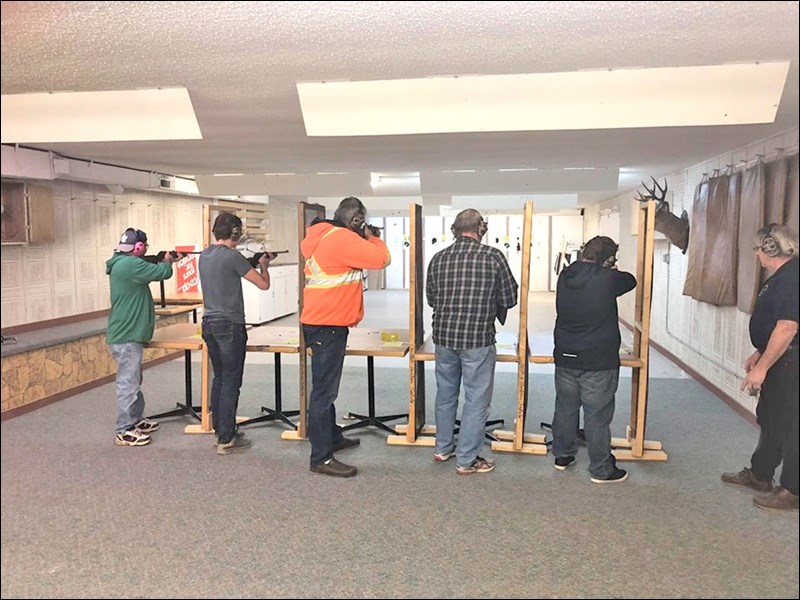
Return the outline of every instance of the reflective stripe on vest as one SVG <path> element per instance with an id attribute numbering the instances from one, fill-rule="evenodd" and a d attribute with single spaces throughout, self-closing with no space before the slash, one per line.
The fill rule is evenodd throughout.
<path id="1" fill-rule="evenodd" d="M 313 255 L 305 261 L 306 288 L 327 289 L 349 285 L 362 282 L 363 275 L 361 269 L 352 269 L 342 274 L 330 275 L 324 272 Z M 327 232 L 322 237 L 323 239 L 337 230 L 334 228 Z"/>

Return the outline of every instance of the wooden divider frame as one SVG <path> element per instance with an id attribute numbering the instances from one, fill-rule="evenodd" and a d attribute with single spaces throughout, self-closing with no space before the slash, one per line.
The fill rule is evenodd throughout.
<path id="1" fill-rule="evenodd" d="M 409 402 L 408 423 L 395 426 L 396 435 L 387 436 L 387 443 L 391 445 L 413 445 L 431 447 L 435 445 L 435 427 L 425 425 L 426 406 L 424 361 L 433 359 L 420 353 L 424 342 L 424 283 L 422 206 L 413 203 L 409 205 L 410 229 L 409 265 L 410 269 L 409 284 Z"/>
<path id="2" fill-rule="evenodd" d="M 491 443 L 492 451 L 505 452 L 515 452 L 540 455 L 547 454 L 545 435 L 525 433 L 524 429 L 527 412 L 529 371 L 529 344 L 527 328 L 528 316 L 528 296 L 530 288 L 530 262 L 531 258 L 533 202 L 529 201 L 525 203 L 524 212 L 521 272 L 519 294 L 519 323 L 517 349 L 517 409 L 513 431 L 495 430 L 493 435 L 499 439 Z"/>
<path id="3" fill-rule="evenodd" d="M 387 443 L 394 445 L 414 445 L 431 447 L 435 445 L 435 426 L 425 426 L 425 403 L 424 362 L 434 360 L 435 356 L 425 343 L 423 327 L 423 297 L 424 291 L 422 250 L 423 246 L 421 209 L 419 205 L 411 204 L 409 211 L 411 217 L 410 254 L 411 272 L 410 281 L 409 332 L 410 338 L 409 365 L 410 369 L 409 388 L 409 413 L 408 424 L 395 426 L 398 435 L 388 436 Z M 527 298 L 529 283 L 530 243 L 523 244 L 522 270 L 520 298 L 526 300 L 520 304 L 520 325 L 515 356 L 497 357 L 500 362 L 516 362 L 518 366 L 517 387 L 518 397 L 517 426 L 520 441 L 515 443 L 492 441 L 492 450 L 511 451 L 516 443 L 516 451 L 541 454 L 547 453 L 543 435 L 521 434 L 527 402 L 529 369 L 527 360 L 528 350 L 527 327 Z M 524 240 L 530 240 L 531 234 L 533 204 L 528 202 L 525 208 Z M 491 434 L 498 438 L 498 429 Z"/>
<path id="4" fill-rule="evenodd" d="M 298 322 L 299 346 L 298 352 L 299 380 L 299 412 L 296 430 L 282 432 L 281 439 L 294 441 L 307 439 L 308 370 L 307 349 L 304 339 L 302 323 Z M 299 307 L 297 315 L 302 316 L 304 301 L 303 299 L 305 283 L 304 264 L 300 247 L 308 228 L 315 218 L 326 219 L 326 208 L 322 205 L 299 202 L 297 207 L 298 237 L 298 255 L 300 262 L 298 270 Z"/>
<path id="5" fill-rule="evenodd" d="M 639 207 L 636 274 L 637 279 L 633 349 L 631 354 L 621 356 L 621 366 L 632 368 L 630 423 L 625 438 L 611 438 L 612 452 L 618 460 L 640 460 L 663 461 L 668 458 L 660 442 L 644 440 L 649 369 L 649 336 L 653 272 L 655 201 L 650 201 Z M 528 440 L 544 444 L 544 437 L 537 434 L 522 434 L 519 425 L 520 412 L 524 422 L 525 411 L 519 408 L 517 426 L 514 432 L 495 431 L 495 436 L 501 439 L 512 439 L 513 448 L 496 448 L 497 441 L 492 446 L 493 450 L 524 451 Z M 541 364 L 554 363 L 553 355 L 530 355 L 530 362 Z M 526 224 L 523 241 L 525 248 L 530 248 L 529 217 L 526 212 Z M 528 286 L 525 275 L 529 267 L 523 254 L 523 287 Z M 523 318 L 521 312 L 519 336 L 523 335 L 523 319 L 527 324 L 527 312 Z M 518 449 L 521 443 L 522 450 Z"/>
<path id="6" fill-rule="evenodd" d="M 655 202 L 651 200 L 639 206 L 636 273 L 637 283 L 634 316 L 633 346 L 631 360 L 622 360 L 623 365 L 632 367 L 630 422 L 627 429 L 625 438 L 612 438 L 611 443 L 615 457 L 619 460 L 635 460 L 666 461 L 668 457 L 660 442 L 645 440 L 646 413 L 648 396 L 649 364 L 649 339 L 652 297 L 654 245 L 655 231 L 654 226 L 656 209 Z"/>

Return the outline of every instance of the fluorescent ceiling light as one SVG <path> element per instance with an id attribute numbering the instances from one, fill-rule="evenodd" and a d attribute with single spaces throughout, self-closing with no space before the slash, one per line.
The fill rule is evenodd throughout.
<path id="1" fill-rule="evenodd" d="M 582 191 L 616 191 L 618 187 L 618 168 L 601 168 L 599 169 L 545 169 L 510 171 L 452 172 L 420 172 L 422 194 L 511 194 L 556 193 Z"/>
<path id="2" fill-rule="evenodd" d="M 174 190 L 180 192 L 189 194 L 198 195 L 199 191 L 195 180 L 191 178 L 181 177 L 175 177 L 174 180 Z"/>
<path id="3" fill-rule="evenodd" d="M 452 200 L 452 208 L 461 210 L 469 208 L 480 210 L 497 209 L 523 209 L 527 201 L 532 201 L 534 208 L 538 213 L 544 210 L 557 210 L 577 207 L 578 194 L 534 194 L 532 195 L 485 195 L 481 196 L 469 195 L 453 195 Z"/>
<path id="4" fill-rule="evenodd" d="M 64 92 L 2 95 L 2 143 L 39 143 L 202 139 L 202 135 L 186 88 L 154 89 L 89 92 Z"/>
<path id="5" fill-rule="evenodd" d="M 354 82 L 308 82 L 297 85 L 307 136 L 355 136 L 465 132 L 567 130 L 767 123 L 774 120 L 789 69 L 789 61 L 644 69 L 616 69 L 555 73 L 448 77 Z"/>
<path id="6" fill-rule="evenodd" d="M 405 173 L 370 173 L 370 184 L 373 190 L 378 191 L 387 188 L 407 188 L 414 191 L 419 192 L 420 186 L 420 176 L 419 172 L 409 172 Z"/>

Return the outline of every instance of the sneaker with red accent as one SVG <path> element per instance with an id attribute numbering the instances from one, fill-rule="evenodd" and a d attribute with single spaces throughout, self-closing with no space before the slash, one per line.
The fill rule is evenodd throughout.
<path id="1" fill-rule="evenodd" d="M 433 458 L 435 462 L 444 462 L 448 460 L 453 456 L 454 456 L 454 452 L 443 452 L 441 453 L 434 453 Z"/>
<path id="2" fill-rule="evenodd" d="M 151 433 L 155 431 L 159 428 L 159 423 L 154 420 L 146 418 L 142 418 L 134 427 L 143 433 L 147 434 Z"/>
<path id="3" fill-rule="evenodd" d="M 456 468 L 456 472 L 461 475 L 469 475 L 477 473 L 487 473 L 492 471 L 495 467 L 494 461 L 477 456 L 470 465 L 466 467 L 458 466 Z"/>
<path id="4" fill-rule="evenodd" d="M 136 428 L 134 428 L 122 433 L 117 433 L 115 439 L 115 444 L 121 446 L 141 446 L 149 444 L 151 441 L 151 437 Z"/>

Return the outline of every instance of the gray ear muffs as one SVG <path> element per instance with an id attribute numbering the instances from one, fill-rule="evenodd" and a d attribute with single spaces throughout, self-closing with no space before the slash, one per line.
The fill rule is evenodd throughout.
<path id="1" fill-rule="evenodd" d="M 781 255 L 783 252 L 779 242 L 772 234 L 773 228 L 771 224 L 760 244 L 761 250 L 769 257 L 775 257 Z"/>

